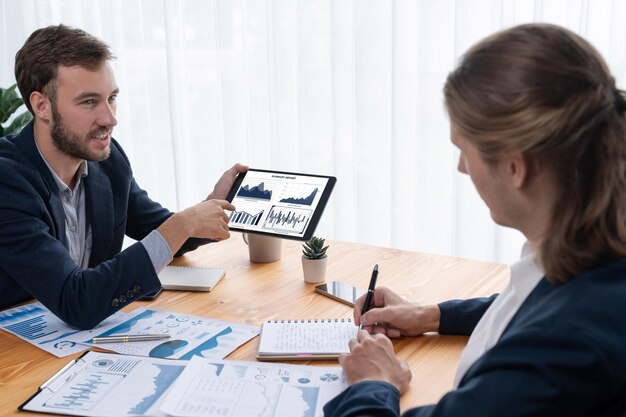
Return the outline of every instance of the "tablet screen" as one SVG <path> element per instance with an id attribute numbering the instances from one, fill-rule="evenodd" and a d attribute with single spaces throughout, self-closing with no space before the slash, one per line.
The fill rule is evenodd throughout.
<path id="1" fill-rule="evenodd" d="M 239 175 L 227 198 L 238 210 L 229 214 L 229 225 L 231 230 L 249 232 L 299 240 L 308 240 L 312 237 L 336 181 L 336 177 L 308 174 L 250 169 L 247 173 Z"/>

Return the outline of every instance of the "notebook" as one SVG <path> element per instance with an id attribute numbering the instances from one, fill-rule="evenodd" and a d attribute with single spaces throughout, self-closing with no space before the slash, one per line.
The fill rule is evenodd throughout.
<path id="1" fill-rule="evenodd" d="M 211 291 L 224 275 L 226 270 L 219 268 L 209 268 L 181 266 L 166 266 L 158 275 L 160 281 L 164 289 L 171 290 L 206 291 Z"/>
<path id="2" fill-rule="evenodd" d="M 262 325 L 259 346 L 256 358 L 264 361 L 280 360 L 310 360 L 337 359 L 340 353 L 349 353 L 348 341 L 356 336 L 358 328 L 351 319 L 316 319 L 312 320 L 269 320 Z"/>

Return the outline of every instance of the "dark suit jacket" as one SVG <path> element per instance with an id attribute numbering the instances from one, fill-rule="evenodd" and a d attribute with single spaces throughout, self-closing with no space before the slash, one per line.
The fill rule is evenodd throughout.
<path id="1" fill-rule="evenodd" d="M 411 409 L 405 413 L 404 417 L 462 416 L 466 417 L 567 416 L 603 416 L 617 404 L 622 404 L 626 389 L 626 260 L 619 260 L 576 277 L 566 284 L 554 285 L 543 279 L 524 302 L 507 327 L 496 345 L 485 353 L 466 373 L 457 389 L 448 393 L 435 405 Z M 387 382 L 365 381 L 352 386 L 327 404 L 324 409 L 326 417 L 371 416 L 399 416 L 399 391 Z M 492 302 L 484 299 L 466 304 L 458 302 L 447 305 L 445 315 L 442 309 L 442 321 L 456 317 L 463 333 L 468 323 L 464 320 Z M 449 323 L 441 323 L 451 332 L 454 326 Z M 460 314 L 450 311 L 455 305 Z"/>
<path id="2" fill-rule="evenodd" d="M 112 140 L 110 157 L 104 162 L 88 162 L 88 176 L 84 178 L 87 217 L 92 229 L 92 251 L 88 269 L 82 270 L 75 264 L 61 240 L 65 233 L 65 216 L 56 183 L 35 145 L 32 122 L 17 135 L 0 139 L 0 309 L 35 297 L 65 322 L 80 328 L 90 328 L 130 302 L 161 287 L 145 247 L 139 242 L 120 252 L 125 234 L 139 241 L 173 214 L 153 201 L 135 182 L 129 162 L 120 145 Z M 180 253 L 193 249 L 207 241 L 190 239 Z"/>

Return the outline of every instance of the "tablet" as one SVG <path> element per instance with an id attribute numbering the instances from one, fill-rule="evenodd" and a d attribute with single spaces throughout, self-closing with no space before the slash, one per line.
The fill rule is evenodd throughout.
<path id="1" fill-rule="evenodd" d="M 313 234 L 336 182 L 336 178 L 331 176 L 254 169 L 250 169 L 247 173 L 239 174 L 226 199 L 236 206 L 237 211 L 229 213 L 229 224 L 230 230 L 268 235 L 282 238 L 300 240 L 309 240 Z"/>

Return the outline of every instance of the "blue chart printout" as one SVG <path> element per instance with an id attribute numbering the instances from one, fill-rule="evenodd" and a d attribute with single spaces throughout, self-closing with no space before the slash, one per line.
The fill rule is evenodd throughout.
<path id="1" fill-rule="evenodd" d="M 166 340 L 147 341 L 128 343 L 109 343 L 97 346 L 120 353 L 158 358 L 190 359 L 194 356 L 221 359 L 258 334 L 260 330 L 259 326 L 254 326 L 215 319 L 141 307 L 128 314 L 122 322 L 102 333 L 92 336 L 112 336 L 126 334 L 170 334 L 170 338 Z M 93 340 L 86 340 L 88 344 Z"/>
<path id="2" fill-rule="evenodd" d="M 237 211 L 230 213 L 229 220 L 231 227 L 248 231 L 256 231 L 294 237 L 303 237 L 308 226 L 322 197 L 322 193 L 329 181 L 329 177 L 321 177 L 298 174 L 294 174 L 258 171 L 249 171 L 246 175 L 232 199 Z"/>
<path id="3" fill-rule="evenodd" d="M 294 365 L 239 361 L 215 361 L 196 357 L 191 360 L 176 382 L 160 410 L 172 416 L 198 417 L 205 416 L 237 417 L 323 417 L 323 405 L 341 392 L 347 387 L 341 368 Z"/>
<path id="4" fill-rule="evenodd" d="M 105 320 L 93 329 L 89 330 L 82 330 L 69 326 L 38 302 L 35 302 L 0 312 L 0 328 L 58 357 L 64 357 L 85 350 L 86 346 L 80 344 L 91 337 L 103 332 L 115 325 L 125 316 L 124 312 L 119 311 Z"/>
<path id="5" fill-rule="evenodd" d="M 42 385 L 41 391 L 22 406 L 24 410 L 67 415 L 92 416 L 124 416 L 143 415 L 160 416 L 165 415 L 158 410 L 166 395 L 179 375 L 183 372 L 187 361 L 137 357 L 89 351 L 69 367 Z"/>

